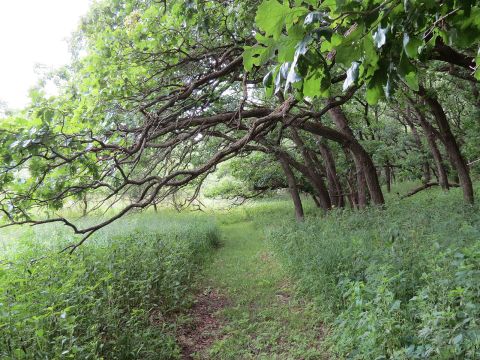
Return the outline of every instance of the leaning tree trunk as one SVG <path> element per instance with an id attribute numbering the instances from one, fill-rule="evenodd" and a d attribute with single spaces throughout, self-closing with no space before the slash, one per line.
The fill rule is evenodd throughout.
<path id="1" fill-rule="evenodd" d="M 351 209 L 357 209 L 358 207 L 358 198 L 357 187 L 353 184 L 355 184 L 356 180 L 353 169 L 351 168 L 350 168 L 347 174 L 347 183 L 349 190 L 348 194 L 347 195 L 347 199 L 349 203 Z"/>
<path id="2" fill-rule="evenodd" d="M 442 156 L 439 150 L 436 142 L 437 136 L 436 131 L 433 127 L 428 121 L 421 110 L 415 106 L 415 110 L 417 114 L 420 125 L 425 134 L 429 148 L 434 160 L 435 166 L 437 171 L 436 174 L 441 188 L 446 191 L 449 190 L 448 178 L 447 174 L 443 161 Z"/>
<path id="3" fill-rule="evenodd" d="M 419 135 L 416 127 L 414 123 L 409 119 L 410 113 L 410 109 L 409 109 L 407 117 L 405 117 L 405 119 L 411 130 L 417 147 L 420 152 L 422 152 L 423 148 L 421 139 Z M 422 165 L 423 171 L 423 183 L 425 184 L 429 183 L 431 179 L 430 166 L 430 165 L 427 159 L 426 158 Z"/>
<path id="4" fill-rule="evenodd" d="M 309 166 L 299 162 L 286 152 L 282 150 L 278 149 L 272 148 L 273 151 L 277 153 L 277 158 L 280 154 L 285 161 L 286 161 L 289 166 L 294 168 L 300 172 L 304 176 L 308 179 L 314 190 L 313 196 L 317 205 L 326 211 L 331 208 L 331 204 L 328 192 L 326 188 L 320 175 L 314 171 L 313 172 Z"/>
<path id="5" fill-rule="evenodd" d="M 367 194 L 368 188 L 366 180 L 365 172 L 364 167 L 362 163 L 359 158 L 355 156 L 351 153 L 353 160 L 355 168 L 355 175 L 357 187 L 356 195 L 357 205 L 359 209 L 364 209 L 367 205 Z M 347 149 L 344 149 L 347 157 L 349 153 Z"/>
<path id="6" fill-rule="evenodd" d="M 431 181 L 431 177 L 430 166 L 428 162 L 428 161 L 423 164 L 423 183 L 428 183 Z"/>
<path id="7" fill-rule="evenodd" d="M 307 176 L 310 181 L 316 192 L 322 209 L 326 211 L 330 210 L 332 205 L 331 200 L 321 174 L 317 170 L 310 152 L 297 132 L 293 127 L 292 130 L 292 138 L 296 145 L 301 151 L 306 167 L 307 172 Z"/>
<path id="8" fill-rule="evenodd" d="M 377 174 L 376 169 L 370 156 L 363 147 L 357 140 L 348 124 L 346 117 L 340 107 L 336 107 L 329 110 L 329 114 L 335 123 L 339 131 L 349 138 L 348 147 L 354 158 L 356 166 L 363 169 L 363 172 L 368 189 L 372 200 L 375 205 L 384 205 L 384 199 Z M 357 170 L 357 178 L 358 176 L 358 168 Z"/>
<path id="9" fill-rule="evenodd" d="M 339 178 L 336 169 L 335 161 L 332 154 L 331 150 L 321 137 L 318 137 L 318 145 L 321 156 L 325 165 L 326 173 L 328 181 L 328 185 L 330 196 L 334 203 L 336 207 L 342 208 L 345 206 L 345 202 L 344 198 L 343 189 Z"/>
<path id="10" fill-rule="evenodd" d="M 442 155 L 439 150 L 437 144 L 437 138 L 431 124 L 429 124 L 422 114 L 419 118 L 420 120 L 420 124 L 427 138 L 427 142 L 433 157 L 433 160 L 437 169 L 438 181 L 442 190 L 449 190 L 448 181 L 447 171 L 443 163 Z"/>
<path id="11" fill-rule="evenodd" d="M 331 210 L 331 200 L 326 187 L 321 176 L 315 170 L 313 163 L 307 154 L 304 159 L 307 169 L 307 177 L 310 181 L 316 193 L 322 209 L 326 211 Z"/>
<path id="12" fill-rule="evenodd" d="M 432 129 L 427 126 L 425 127 L 422 126 L 424 131 L 426 134 L 427 141 L 434 160 L 437 171 L 437 175 L 439 180 L 440 187 L 445 191 L 449 190 L 449 188 L 447 172 L 444 165 L 443 166 L 443 161 L 442 156 L 436 142 L 436 138 L 435 133 L 431 131 Z"/>
<path id="13" fill-rule="evenodd" d="M 311 196 L 317 208 L 322 208 L 322 206 L 320 202 L 319 201 L 319 200 L 315 194 L 311 194 Z"/>
<path id="14" fill-rule="evenodd" d="M 295 177 L 291 169 L 285 156 L 281 154 L 277 154 L 277 158 L 281 165 L 284 171 L 294 206 L 295 212 L 295 216 L 298 221 L 304 221 L 304 213 L 302 204 L 298 188 Z"/>
<path id="15" fill-rule="evenodd" d="M 474 196 L 472 182 L 469 173 L 469 169 L 467 164 L 461 153 L 460 149 L 452 132 L 446 115 L 441 105 L 436 98 L 433 97 L 428 94 L 422 86 L 419 92 L 426 102 L 435 117 L 445 148 L 449 157 L 450 161 L 456 170 L 458 175 L 460 186 L 462 187 L 464 198 L 467 203 L 473 204 L 474 200 Z"/>

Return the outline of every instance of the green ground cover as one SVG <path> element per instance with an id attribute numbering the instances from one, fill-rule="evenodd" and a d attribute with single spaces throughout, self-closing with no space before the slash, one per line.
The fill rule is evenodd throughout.
<path id="1" fill-rule="evenodd" d="M 73 239 L 63 227 L 48 226 L 11 230 L 3 234 L 2 261 L 0 265 L 0 359 L 66 358 L 104 359 L 176 359 L 186 355 L 179 334 L 185 326 L 200 326 L 191 324 L 199 294 L 213 292 L 223 299 L 212 315 L 219 321 L 214 331 L 202 335 L 209 338 L 191 357 L 201 359 L 478 359 L 480 344 L 480 211 L 478 205 L 464 206 L 458 189 L 446 194 L 437 189 L 423 192 L 402 201 L 395 192 L 406 192 L 403 188 L 392 191 L 385 209 L 370 208 L 363 211 L 335 210 L 323 217 L 312 204 L 306 202 L 307 221 L 298 224 L 292 220 L 292 208 L 288 199 L 266 199 L 232 210 L 201 214 L 148 213 L 131 216 L 102 231 L 72 256 L 56 252 Z"/>
<path id="2" fill-rule="evenodd" d="M 191 293 L 196 275 L 218 242 L 217 228 L 210 218 L 198 216 L 181 216 L 165 213 L 136 215 L 125 219 L 100 233 L 71 256 L 57 253 L 68 241 L 69 235 L 63 228 L 48 226 L 18 231 L 18 239 L 15 251 L 5 255 L 0 267 L 0 359 L 163 359 L 178 358 L 180 350 L 175 338 L 175 325 L 174 314 L 190 306 L 192 300 Z"/>

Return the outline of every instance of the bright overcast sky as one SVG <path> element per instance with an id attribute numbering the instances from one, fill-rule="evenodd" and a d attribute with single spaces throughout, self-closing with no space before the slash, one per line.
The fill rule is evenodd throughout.
<path id="1" fill-rule="evenodd" d="M 28 100 L 27 95 L 29 89 L 37 83 L 38 77 L 34 71 L 35 64 L 41 64 L 50 67 L 58 67 L 67 63 L 70 58 L 67 41 L 66 40 L 76 28 L 81 16 L 85 14 L 91 1 L 87 0 L 0 0 L 0 101 L 6 102 L 8 107 L 15 108 L 20 108 L 27 104 Z"/>

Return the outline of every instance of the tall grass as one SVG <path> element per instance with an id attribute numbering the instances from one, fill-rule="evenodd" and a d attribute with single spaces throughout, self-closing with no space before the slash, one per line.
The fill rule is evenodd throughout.
<path id="1" fill-rule="evenodd" d="M 181 355 L 174 336 L 174 313 L 188 305 L 191 300 L 189 296 L 195 276 L 213 248 L 218 244 L 218 235 L 215 223 L 207 216 L 176 216 L 166 213 L 131 216 L 100 232 L 71 256 L 55 252 L 73 239 L 62 227 L 50 225 L 18 231 L 17 247 L 0 265 L 0 359 L 51 359 L 55 358 L 88 359 L 149 359 L 176 358 Z"/>
<path id="2" fill-rule="evenodd" d="M 480 210 L 478 205 L 466 207 L 458 190 L 446 194 L 438 190 L 422 192 L 412 198 L 400 200 L 394 195 L 390 196 L 386 209 L 369 209 L 362 211 L 337 210 L 325 217 L 311 216 L 302 224 L 279 220 L 274 205 L 269 217 L 260 215 L 269 212 L 264 209 L 259 210 L 259 224 L 269 224 L 267 232 L 268 241 L 292 274 L 298 279 L 300 292 L 315 299 L 325 320 L 331 327 L 327 341 L 332 355 L 338 358 L 359 359 L 434 359 L 480 359 L 480 223 Z"/>

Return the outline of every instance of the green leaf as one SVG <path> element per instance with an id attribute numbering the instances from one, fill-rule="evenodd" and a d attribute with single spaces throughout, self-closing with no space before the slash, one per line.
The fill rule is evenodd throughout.
<path id="1" fill-rule="evenodd" d="M 334 34 L 326 41 L 323 41 L 321 44 L 321 50 L 322 52 L 326 52 L 330 51 L 339 45 L 343 43 L 342 42 L 344 38 L 340 35 L 336 33 L 332 33 Z"/>
<path id="2" fill-rule="evenodd" d="M 278 68 L 276 74 L 274 83 L 275 89 L 275 94 L 277 94 L 281 89 L 282 76 L 282 72 L 281 70 L 284 66 L 285 64 L 282 65 L 282 66 Z"/>
<path id="3" fill-rule="evenodd" d="M 419 48 L 422 44 L 421 40 L 418 40 L 420 39 L 413 37 L 412 39 L 406 32 L 404 35 L 403 41 L 403 45 L 406 55 L 410 58 L 417 58 L 419 53 Z"/>
<path id="4" fill-rule="evenodd" d="M 263 79 L 262 84 L 263 82 L 263 86 L 267 88 L 272 86 L 273 84 L 273 70 L 272 70 L 268 72 Z"/>
<path id="5" fill-rule="evenodd" d="M 386 70 L 387 64 L 383 62 L 379 67 L 379 68 L 367 84 L 366 97 L 367 102 L 371 105 L 375 105 L 384 93 L 384 85 L 386 85 L 387 79 L 387 74 Z"/>
<path id="6" fill-rule="evenodd" d="M 301 81 L 302 77 L 296 72 L 296 66 L 300 56 L 304 55 L 308 50 L 308 46 L 312 39 L 308 34 L 302 41 L 297 44 L 295 53 L 293 61 L 290 66 L 288 74 L 286 80 L 285 89 L 285 93 L 289 88 L 291 84 Z"/>
<path id="7" fill-rule="evenodd" d="M 307 9 L 303 7 L 296 7 L 294 8 L 289 10 L 289 11 L 286 16 L 285 21 L 286 26 L 287 30 L 292 26 L 293 26 L 298 23 L 299 19 L 304 15 L 308 13 L 308 9 Z M 284 2 L 288 4 L 288 0 Z"/>
<path id="8" fill-rule="evenodd" d="M 333 32 L 331 29 L 325 27 L 321 27 L 312 31 L 312 37 L 313 37 L 317 40 L 321 40 L 323 36 L 328 42 L 330 42 L 332 38 Z"/>
<path id="9" fill-rule="evenodd" d="M 457 345 L 461 343 L 463 339 L 463 335 L 462 334 L 458 334 L 460 335 L 455 336 L 452 341 L 454 345 Z"/>
<path id="10" fill-rule="evenodd" d="M 258 8 L 255 20 L 259 28 L 265 32 L 267 36 L 273 36 L 274 39 L 278 39 L 282 31 L 287 15 L 289 15 L 291 11 L 288 5 L 288 2 L 286 2 L 282 5 L 276 0 L 265 0 Z"/>
<path id="11" fill-rule="evenodd" d="M 392 305 L 390 309 L 391 311 L 395 311 L 399 309 L 400 309 L 401 302 L 400 300 L 396 300 Z"/>
<path id="12" fill-rule="evenodd" d="M 371 78 L 375 72 L 378 68 L 379 56 L 374 45 L 372 37 L 365 37 L 363 43 L 363 50 L 364 58 L 362 62 L 362 65 L 365 71 L 366 72 L 362 75 L 366 78 Z"/>
<path id="13" fill-rule="evenodd" d="M 382 93 L 382 87 L 377 84 L 373 83 L 372 85 L 367 86 L 366 95 L 366 99 L 369 105 L 376 105 Z"/>
<path id="14" fill-rule="evenodd" d="M 285 88 L 285 92 L 287 92 L 291 84 L 298 82 L 302 80 L 302 77 L 296 73 L 295 66 L 292 64 L 290 68 L 286 79 Z"/>
<path id="15" fill-rule="evenodd" d="M 328 96 L 329 89 L 330 83 L 330 78 L 329 74 L 325 74 L 321 69 L 315 69 L 309 73 L 303 82 L 303 94 L 304 96 L 313 98 L 318 97 L 324 97 Z"/>
<path id="16" fill-rule="evenodd" d="M 360 46 L 355 44 L 343 44 L 337 47 L 336 50 L 335 61 L 340 64 L 342 64 L 346 66 L 350 66 L 353 61 L 359 60 L 362 54 Z"/>
<path id="17" fill-rule="evenodd" d="M 289 70 L 290 68 L 291 63 L 287 62 L 281 65 L 279 73 L 283 79 L 287 79 Z"/>
<path id="18" fill-rule="evenodd" d="M 398 69 L 398 74 L 412 90 L 417 91 L 419 90 L 419 86 L 417 76 L 416 68 L 410 62 L 407 57 L 404 53 L 402 53 L 399 64 Z"/>
<path id="19" fill-rule="evenodd" d="M 295 53 L 297 44 L 303 40 L 304 36 L 304 32 L 302 26 L 294 26 L 288 30 L 288 36 L 281 36 L 276 45 L 278 52 L 278 62 L 292 62 L 294 58 Z"/>
<path id="20" fill-rule="evenodd" d="M 471 9 L 475 2 L 475 0 L 464 0 L 460 2 L 460 7 L 464 10 L 464 14 L 467 18 L 468 17 L 471 15 Z"/>
<path id="21" fill-rule="evenodd" d="M 337 9 L 337 0 L 326 0 L 321 3 L 321 8 L 327 8 L 333 12 L 335 12 Z"/>
<path id="22" fill-rule="evenodd" d="M 251 71 L 254 66 L 258 66 L 262 65 L 268 61 L 272 55 L 273 51 L 272 47 L 266 47 L 259 45 L 252 46 L 245 46 L 243 54 L 243 61 L 244 67 L 246 71 Z"/>
<path id="23" fill-rule="evenodd" d="M 265 76 L 263 80 L 263 84 L 265 88 L 265 95 L 267 98 L 272 96 L 274 92 L 276 89 L 276 79 L 279 72 L 279 68 L 278 66 L 273 69 Z"/>
<path id="24" fill-rule="evenodd" d="M 460 48 L 467 48 L 478 41 L 480 38 L 480 30 L 479 26 L 475 26 L 461 27 L 456 27 L 451 29 L 447 32 L 448 36 L 448 42 Z M 480 14 L 477 15 L 480 16 Z"/>

